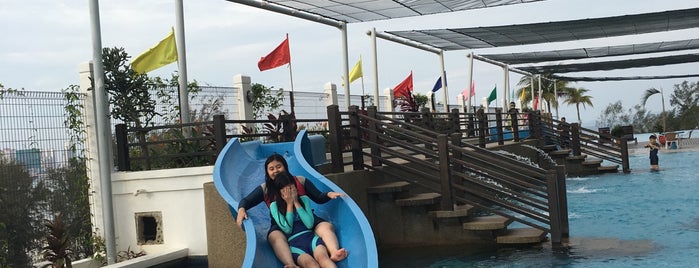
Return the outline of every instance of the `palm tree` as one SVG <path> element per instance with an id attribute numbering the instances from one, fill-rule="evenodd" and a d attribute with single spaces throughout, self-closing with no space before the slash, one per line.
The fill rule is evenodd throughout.
<path id="1" fill-rule="evenodd" d="M 550 111 L 552 107 L 557 110 L 559 106 L 558 98 L 563 97 L 569 88 L 568 81 L 552 79 L 550 74 L 544 74 L 541 81 L 542 85 L 542 99 L 546 101 L 548 110 Z M 523 76 L 517 84 L 518 88 L 516 92 L 516 96 L 523 104 L 532 100 L 531 91 L 531 87 L 532 79 L 528 76 Z M 539 79 L 535 78 L 533 81 L 535 98 L 537 96 Z M 556 85 L 556 92 L 554 92 L 554 88 L 552 80 L 554 80 Z"/>
<path id="2" fill-rule="evenodd" d="M 585 109 L 586 104 L 593 108 L 592 97 L 584 94 L 590 90 L 581 87 L 579 88 L 571 88 L 566 90 L 566 95 L 563 97 L 565 98 L 564 103 L 570 105 L 574 105 L 576 106 L 578 121 L 581 125 L 581 120 L 579 107 L 581 103 Z"/>
<path id="3" fill-rule="evenodd" d="M 666 132 L 666 115 L 664 101 L 664 95 L 662 89 L 658 90 L 654 88 L 650 88 L 645 91 L 645 92 L 641 99 L 642 100 L 642 104 L 644 107 L 649 97 L 658 93 L 660 93 L 662 105 L 663 126 L 663 132 Z"/>

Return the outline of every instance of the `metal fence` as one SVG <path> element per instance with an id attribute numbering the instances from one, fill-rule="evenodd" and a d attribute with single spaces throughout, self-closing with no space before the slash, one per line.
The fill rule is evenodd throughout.
<path id="1" fill-rule="evenodd" d="M 4 229 L 0 233 L 0 244 L 6 245 L 7 249 L 0 252 L 0 261 L 5 260 L 0 265 L 4 267 L 25 267 L 40 260 L 40 249 L 47 230 L 43 224 L 45 220 L 53 220 L 59 211 L 65 221 L 71 225 L 68 230 L 72 244 L 71 248 L 78 257 L 84 257 L 92 253 L 90 215 L 88 200 L 87 178 L 84 162 L 77 160 L 81 158 L 83 137 L 81 131 L 70 131 L 65 124 L 68 118 L 66 107 L 75 103 L 79 104 L 85 96 L 79 95 L 76 103 L 66 99 L 62 92 L 2 91 L 0 97 L 0 175 L 0 226 Z M 78 117 L 83 114 L 78 105 Z"/>

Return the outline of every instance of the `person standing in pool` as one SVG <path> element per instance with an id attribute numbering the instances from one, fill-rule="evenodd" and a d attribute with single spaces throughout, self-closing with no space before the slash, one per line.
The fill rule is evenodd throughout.
<path id="1" fill-rule="evenodd" d="M 660 146 L 661 145 L 657 142 L 657 138 L 654 134 L 649 136 L 649 141 L 645 148 L 649 148 L 649 156 L 650 160 L 651 170 L 656 171 L 660 170 L 659 169 L 659 162 L 658 153 Z"/>
<path id="2" fill-rule="evenodd" d="M 264 166 L 265 170 L 265 182 L 256 188 L 239 202 L 238 211 L 238 215 L 236 221 L 240 228 L 243 220 L 247 219 L 247 210 L 264 201 L 269 208 L 273 198 L 268 188 L 274 187 L 273 182 L 275 176 L 280 173 L 284 172 L 288 172 L 288 164 L 284 157 L 278 154 L 274 154 L 267 158 Z M 348 253 L 345 248 L 339 248 L 339 243 L 332 224 L 320 218 L 318 220 L 314 227 L 315 233 L 323 239 L 330 255 L 331 260 L 337 262 L 346 258 Z M 285 268 L 292 268 L 297 267 L 294 262 L 286 237 L 276 224 L 272 221 L 268 235 L 268 241 L 279 260 L 283 263 Z M 318 204 L 322 204 L 336 198 L 344 196 L 344 194 L 335 192 L 322 192 L 315 187 L 312 183 L 301 176 L 292 176 L 299 182 L 297 185 L 297 192 L 308 196 L 314 202 Z"/>
<path id="3" fill-rule="evenodd" d="M 336 268 L 335 263 L 331 260 L 324 242 L 325 241 L 313 232 L 313 228 L 319 218 L 312 211 L 310 198 L 297 192 L 297 187 L 298 181 L 286 172 L 282 172 L 275 176 L 273 183 L 275 187 L 270 187 L 269 191 L 274 196 L 274 200 L 270 205 L 270 215 L 273 221 L 286 236 L 293 258 L 297 264 L 303 267 L 313 267 Z"/>

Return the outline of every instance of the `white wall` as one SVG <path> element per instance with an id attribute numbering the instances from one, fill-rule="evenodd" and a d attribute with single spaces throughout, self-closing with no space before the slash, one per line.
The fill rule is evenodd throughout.
<path id="1" fill-rule="evenodd" d="M 189 248 L 189 254 L 194 256 L 207 255 L 206 231 L 203 184 L 212 181 L 213 166 L 134 172 L 118 172 L 112 173 L 112 181 L 117 251 L 125 250 L 130 247 L 133 251 L 145 250 L 147 254 L 157 254 L 175 248 Z M 136 219 L 135 213 L 160 211 L 162 216 L 163 245 L 137 245 Z"/>

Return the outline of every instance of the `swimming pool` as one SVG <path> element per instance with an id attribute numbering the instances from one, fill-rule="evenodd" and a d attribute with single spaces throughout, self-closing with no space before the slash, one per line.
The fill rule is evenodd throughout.
<path id="1" fill-rule="evenodd" d="M 553 250 L 549 247 L 504 248 L 488 249 L 479 248 L 471 249 L 440 248 L 395 250 L 382 252 L 381 267 L 571 267 L 696 267 L 699 263 L 699 178 L 699 151 L 675 150 L 665 150 L 660 153 L 660 172 L 649 172 L 649 162 L 647 153 L 630 156 L 631 174 L 608 174 L 596 176 L 567 178 L 571 248 L 566 251 Z"/>

